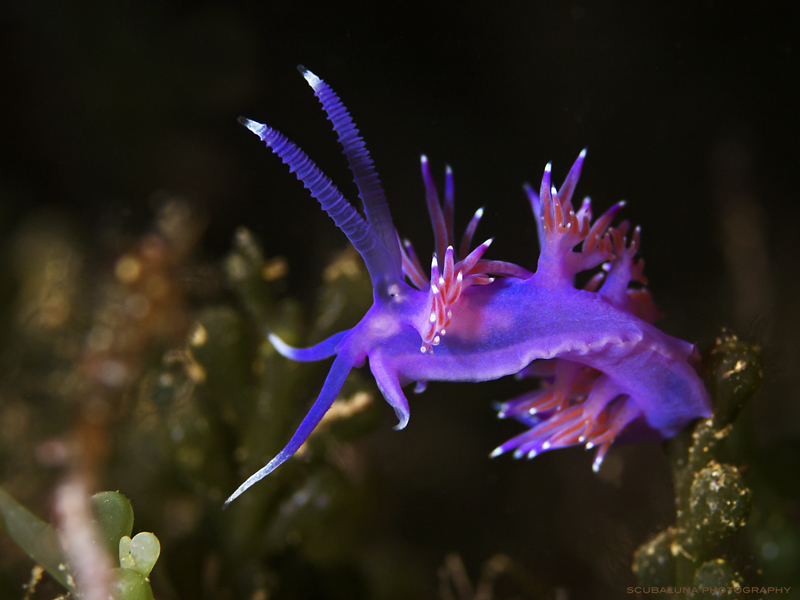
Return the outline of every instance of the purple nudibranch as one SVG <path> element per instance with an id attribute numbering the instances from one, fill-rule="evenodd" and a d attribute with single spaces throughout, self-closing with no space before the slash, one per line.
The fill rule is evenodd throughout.
<path id="1" fill-rule="evenodd" d="M 510 375 L 542 378 L 541 388 L 498 405 L 498 417 L 514 417 L 529 429 L 493 450 L 492 457 L 513 450 L 515 457 L 531 457 L 548 450 L 578 445 L 597 449 L 592 468 L 597 471 L 614 440 L 666 439 L 676 434 L 694 419 L 711 416 L 711 402 L 694 365 L 698 357 L 694 345 L 669 336 L 652 325 L 659 314 L 645 285 L 642 260 L 635 258 L 640 242 L 639 227 L 631 230 L 627 221 L 611 226 L 623 203 L 619 202 L 594 221 L 588 197 L 576 211 L 571 201 L 586 153 L 581 152 L 559 190 L 551 184 L 551 164 L 546 165 L 539 192 L 525 186 L 536 222 L 540 252 L 535 273 L 514 264 L 482 258 L 492 240 L 472 247 L 472 239 L 483 210 L 477 211 L 457 246 L 453 230 L 454 187 L 451 169 L 446 169 L 443 205 L 425 155 L 421 160 L 426 199 L 435 235 L 435 251 L 428 276 L 408 241 L 400 244 L 383 191 L 366 147 L 344 105 L 325 82 L 301 66 L 300 70 L 318 98 L 342 144 L 364 208 L 365 219 L 300 149 L 271 127 L 240 118 L 288 166 L 349 239 L 364 260 L 373 286 L 373 305 L 358 324 L 308 349 L 292 348 L 271 333 L 269 339 L 280 354 L 296 361 L 314 361 L 336 356 L 320 394 L 285 448 L 230 495 L 226 505 L 289 459 L 306 440 L 335 399 L 351 369 L 368 361 L 378 387 L 399 418 L 396 430 L 406 427 L 410 412 L 402 387 L 416 381 L 419 390 L 429 381 L 487 381 Z M 583 289 L 575 288 L 575 274 L 602 267 Z"/>

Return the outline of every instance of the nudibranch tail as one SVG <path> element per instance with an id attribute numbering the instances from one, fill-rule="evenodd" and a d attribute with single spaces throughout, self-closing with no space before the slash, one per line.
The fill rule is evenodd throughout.
<path id="1" fill-rule="evenodd" d="M 298 65 L 298 69 L 312 88 L 332 124 L 334 130 L 337 134 L 352 173 L 362 201 L 367 221 L 388 252 L 394 264 L 398 278 L 401 274 L 401 258 L 395 230 L 385 195 L 367 148 L 346 108 L 332 89 L 322 80 L 302 65 Z"/>
<path id="2" fill-rule="evenodd" d="M 344 233 L 362 257 L 375 287 L 397 280 L 397 270 L 393 261 L 387 250 L 369 225 L 362 218 L 351 204 L 346 200 L 328 177 L 324 175 L 308 156 L 279 132 L 263 124 L 241 117 L 239 121 L 260 138 L 290 169 Z"/>

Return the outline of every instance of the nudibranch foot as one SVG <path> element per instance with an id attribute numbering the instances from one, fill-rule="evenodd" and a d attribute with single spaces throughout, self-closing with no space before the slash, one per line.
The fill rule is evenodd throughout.
<path id="1" fill-rule="evenodd" d="M 394 429 L 399 430 L 403 429 L 407 426 L 410 416 L 410 412 L 407 399 L 403 393 L 397 372 L 392 368 L 391 361 L 379 351 L 371 354 L 369 361 L 370 369 L 374 376 L 376 383 L 384 398 L 390 405 L 394 409 L 398 422 Z"/>

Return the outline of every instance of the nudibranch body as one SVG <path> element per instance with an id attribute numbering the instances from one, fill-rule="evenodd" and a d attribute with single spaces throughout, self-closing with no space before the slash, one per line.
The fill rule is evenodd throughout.
<path id="1" fill-rule="evenodd" d="M 593 222 L 588 198 L 576 212 L 571 201 L 586 153 L 582 152 L 558 191 L 552 184 L 550 164 L 546 167 L 539 193 L 526 189 L 537 224 L 540 253 L 535 273 L 513 264 L 483 258 L 491 239 L 470 250 L 482 210 L 477 211 L 456 249 L 453 231 L 454 190 L 452 172 L 447 168 L 443 205 L 424 155 L 421 162 L 427 203 L 434 229 L 436 248 L 428 277 L 409 243 L 399 243 L 384 194 L 366 148 L 346 109 L 330 88 L 311 72 L 299 67 L 326 112 L 342 144 L 363 204 L 365 220 L 308 157 L 276 130 L 247 119 L 239 119 L 278 155 L 343 231 L 365 261 L 373 286 L 373 305 L 357 325 L 307 349 L 292 348 L 270 333 L 270 341 L 281 354 L 296 361 L 314 361 L 336 356 L 318 398 L 285 448 L 234 492 L 227 504 L 290 458 L 304 442 L 333 403 L 351 369 L 367 361 L 380 390 L 399 418 L 397 430 L 406 426 L 410 412 L 402 387 L 415 381 L 420 392 L 428 381 L 487 381 L 510 375 L 542 378 L 542 387 L 498 406 L 499 417 L 513 417 L 528 426 L 528 430 L 498 447 L 493 456 L 513 449 L 515 457 L 531 457 L 550 449 L 578 445 L 597 447 L 593 467 L 597 471 L 610 445 L 617 439 L 663 439 L 674 435 L 694 418 L 711 416 L 710 398 L 692 365 L 697 355 L 693 345 L 664 334 L 652 325 L 658 313 L 645 287 L 630 288 L 632 280 L 644 285 L 643 261 L 634 258 L 641 240 L 638 228 L 629 233 L 628 222 L 610 226 L 623 203 L 618 203 Z M 582 290 L 574 287 L 575 274 L 603 266 Z"/>

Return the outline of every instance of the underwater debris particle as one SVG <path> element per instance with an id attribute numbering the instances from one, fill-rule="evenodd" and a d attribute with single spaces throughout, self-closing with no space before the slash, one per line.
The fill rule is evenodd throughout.
<path id="1" fill-rule="evenodd" d="M 190 335 L 190 344 L 196 347 L 203 346 L 207 342 L 208 338 L 208 332 L 202 324 L 198 323 Z"/>
<path id="2" fill-rule="evenodd" d="M 141 262 L 134 256 L 130 254 L 126 254 L 118 259 L 114 269 L 114 273 L 117 279 L 122 283 L 127 285 L 131 284 L 137 280 L 141 274 L 142 268 Z"/>
<path id="3" fill-rule="evenodd" d="M 266 281 L 273 282 L 278 280 L 288 275 L 289 268 L 287 260 L 282 255 L 268 260 L 265 263 L 262 270 L 262 276 Z"/>

